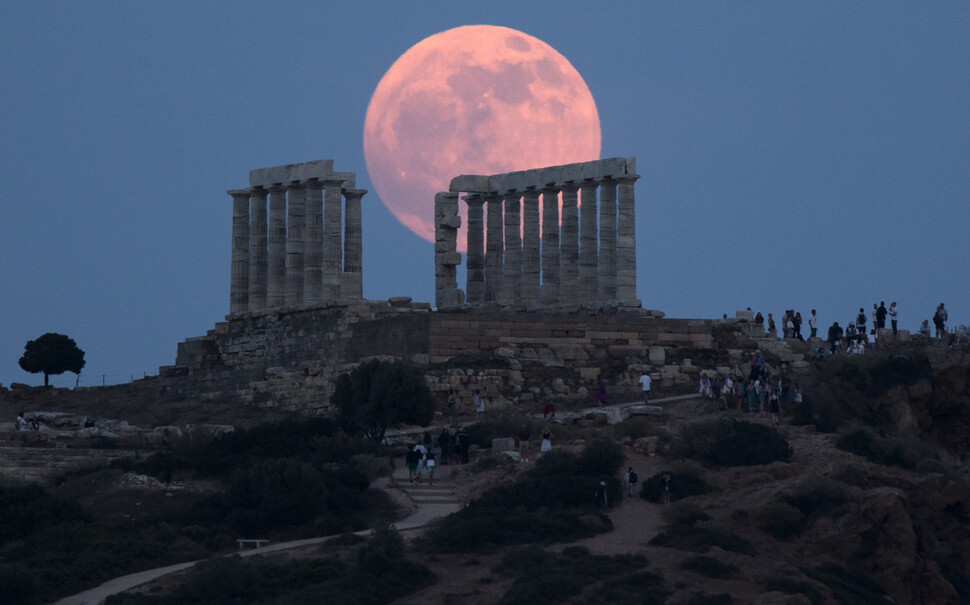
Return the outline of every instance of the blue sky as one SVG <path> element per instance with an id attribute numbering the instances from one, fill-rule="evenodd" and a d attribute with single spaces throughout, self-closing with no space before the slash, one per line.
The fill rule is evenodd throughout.
<path id="1" fill-rule="evenodd" d="M 45 2 L 3 0 L 0 14 L 0 383 L 43 383 L 17 366 L 25 342 L 51 330 L 70 335 L 87 354 L 81 385 L 128 381 L 174 362 L 177 342 L 204 333 L 228 314 L 231 206 L 226 190 L 246 186 L 250 168 L 334 158 L 336 170 L 356 172 L 358 186 L 372 191 L 364 198 L 364 294 L 373 300 L 400 295 L 433 302 L 433 247 L 399 225 L 372 190 L 361 148 L 366 103 L 386 69 L 409 47 L 432 34 L 460 25 L 491 24 L 516 28 L 551 44 L 575 66 L 594 94 L 602 125 L 602 157 L 631 156 L 638 158 L 638 287 L 644 306 L 674 317 L 717 317 L 749 306 L 766 313 L 817 308 L 823 325 L 851 320 L 859 307 L 898 300 L 903 328 L 914 329 L 944 301 L 953 325 L 970 323 L 970 282 L 967 267 L 970 213 L 970 2 L 901 3 L 887 2 L 607 2 L 594 6 L 586 2 Z M 54 385 L 74 385 L 73 373 L 51 381 Z"/>

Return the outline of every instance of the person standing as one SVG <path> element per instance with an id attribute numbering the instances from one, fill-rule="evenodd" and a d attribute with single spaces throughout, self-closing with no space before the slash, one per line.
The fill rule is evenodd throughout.
<path id="1" fill-rule="evenodd" d="M 425 465 L 428 472 L 429 480 L 429 486 L 433 486 L 433 476 L 436 465 L 436 455 L 433 449 L 428 449 L 426 456 Z"/>
<path id="2" fill-rule="evenodd" d="M 596 494 L 597 505 L 601 510 L 605 510 L 608 506 L 608 492 L 607 487 L 605 481 L 601 481 L 597 489 Z"/>
<path id="3" fill-rule="evenodd" d="M 639 378 L 639 382 L 641 386 L 642 392 L 643 401 L 645 405 L 649 403 L 648 402 L 651 386 L 651 377 L 647 373 L 643 373 Z"/>
<path id="4" fill-rule="evenodd" d="M 519 441 L 519 445 L 520 461 L 528 463 L 528 452 L 530 448 L 530 439 L 531 435 L 527 425 L 523 425 L 518 433 Z"/>
<path id="5" fill-rule="evenodd" d="M 773 318 L 772 313 L 768 312 L 768 332 L 773 336 L 777 336 L 777 331 L 775 321 Z"/>
<path id="6" fill-rule="evenodd" d="M 811 312 L 811 316 L 809 319 L 809 325 L 811 332 L 810 338 L 817 338 L 817 321 L 816 310 L 812 308 Z"/>
<path id="7" fill-rule="evenodd" d="M 540 447 L 540 452 L 544 453 L 551 450 L 551 432 L 547 424 L 547 426 L 543 429 L 541 444 Z"/>
<path id="8" fill-rule="evenodd" d="M 458 411 L 457 407 L 458 403 L 457 396 L 453 388 L 450 390 L 447 402 L 447 407 L 450 415 L 453 419 L 457 415 Z"/>
<path id="9" fill-rule="evenodd" d="M 877 330 L 885 328 L 885 322 L 887 314 L 887 310 L 884 301 L 881 301 L 879 306 L 876 311 L 876 326 L 875 326 Z"/>
<path id="10" fill-rule="evenodd" d="M 443 465 L 447 464 L 451 454 L 453 440 L 448 427 L 443 427 L 441 432 L 437 440 L 440 452 L 441 452 L 441 464 Z"/>
<path id="11" fill-rule="evenodd" d="M 933 321 L 935 328 L 935 336 L 938 338 L 942 338 L 945 333 L 944 322 L 942 312 L 942 302 L 936 309 L 933 317 Z"/>
<path id="12" fill-rule="evenodd" d="M 670 477 L 669 473 L 664 473 L 663 478 L 662 503 L 666 505 L 670 504 L 672 494 L 670 486 Z"/>
<path id="13" fill-rule="evenodd" d="M 867 319 L 864 308 L 861 308 L 860 307 L 855 326 L 859 333 L 865 333 L 865 327 Z M 850 327 L 853 325 L 850 321 Z M 874 309 L 876 306 L 874 303 Z"/>
<path id="14" fill-rule="evenodd" d="M 485 402 L 478 389 L 475 389 L 474 403 L 476 415 L 476 419 L 479 423 L 484 420 L 485 406 Z"/>
<path id="15" fill-rule="evenodd" d="M 420 458 L 419 452 L 413 448 L 409 448 L 406 454 L 405 461 L 409 474 L 409 484 L 413 485 L 415 482 L 418 466 L 418 462 Z"/>
<path id="16" fill-rule="evenodd" d="M 637 474 L 631 466 L 628 470 L 625 476 L 625 481 L 627 488 L 629 496 L 633 496 L 636 484 L 638 482 L 638 478 Z"/>
<path id="17" fill-rule="evenodd" d="M 898 334 L 898 311 L 897 302 L 893 300 L 888 311 L 894 336 Z"/>
<path id="18" fill-rule="evenodd" d="M 947 335 L 946 323 L 948 320 L 948 314 L 946 309 L 944 303 L 940 302 L 939 309 L 941 320 L 942 331 L 943 335 Z"/>

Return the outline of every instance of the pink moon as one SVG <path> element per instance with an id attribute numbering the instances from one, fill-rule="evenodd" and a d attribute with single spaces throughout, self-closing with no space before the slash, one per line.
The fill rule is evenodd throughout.
<path id="1" fill-rule="evenodd" d="M 461 174 L 491 174 L 600 159 L 601 137 L 599 117 L 592 94 L 577 70 L 559 53 L 543 41 L 516 30 L 500 26 L 474 25 L 455 28 L 427 37 L 406 51 L 382 77 L 369 103 L 364 124 L 364 152 L 369 175 L 380 199 L 401 223 L 423 239 L 434 242 L 433 210 L 435 192 L 447 191 L 452 178 Z M 463 236 L 458 247 L 466 249 Z"/>

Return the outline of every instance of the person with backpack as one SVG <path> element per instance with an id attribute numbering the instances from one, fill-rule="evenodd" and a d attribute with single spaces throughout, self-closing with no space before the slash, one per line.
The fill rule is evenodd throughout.
<path id="1" fill-rule="evenodd" d="M 865 327 L 867 320 L 865 313 L 864 308 L 860 308 L 857 318 L 855 327 L 856 327 L 859 333 L 866 333 Z"/>
<path id="2" fill-rule="evenodd" d="M 637 474 L 632 467 L 629 467 L 625 477 L 628 490 L 628 495 L 633 497 L 634 493 L 636 484 L 638 482 L 638 478 Z"/>

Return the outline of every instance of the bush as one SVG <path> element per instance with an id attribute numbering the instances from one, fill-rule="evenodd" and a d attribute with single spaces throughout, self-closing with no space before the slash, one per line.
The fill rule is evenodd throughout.
<path id="1" fill-rule="evenodd" d="M 848 495 L 844 486 L 832 480 L 820 477 L 806 480 L 788 492 L 783 497 L 784 502 L 796 508 L 808 521 L 823 516 L 838 517 L 845 514 Z"/>
<path id="2" fill-rule="evenodd" d="M 322 475 L 310 465 L 287 459 L 283 460 L 268 460 L 235 474 L 222 500 L 229 512 L 230 523 L 241 533 L 261 532 L 280 525 L 303 525 L 311 521 L 318 512 L 326 509 L 327 490 Z"/>
<path id="3" fill-rule="evenodd" d="M 650 540 L 649 544 L 666 547 L 697 552 L 705 552 L 712 547 L 716 546 L 724 550 L 751 556 L 756 556 L 756 550 L 749 542 L 712 521 L 703 521 L 688 525 L 679 525 L 670 527 Z"/>
<path id="4" fill-rule="evenodd" d="M 877 583 L 868 577 L 864 572 L 846 569 L 833 563 L 826 563 L 810 569 L 801 570 L 809 577 L 827 586 L 831 589 L 836 600 L 842 605 L 871 605 L 884 604 L 888 605 L 891 601 L 886 598 L 884 589 Z"/>
<path id="5" fill-rule="evenodd" d="M 640 497 L 652 502 L 661 502 L 664 483 L 664 474 L 670 474 L 670 480 L 671 502 L 695 495 L 707 493 L 711 490 L 700 476 L 696 469 L 684 466 L 677 470 L 663 471 L 652 476 L 641 484 Z"/>
<path id="6" fill-rule="evenodd" d="M 700 507 L 692 503 L 682 502 L 663 509 L 662 516 L 666 524 L 671 527 L 686 526 L 690 526 L 698 522 L 707 521 L 711 519 Z"/>
<path id="7" fill-rule="evenodd" d="M 813 605 L 818 605 L 824 602 L 825 598 L 819 590 L 809 583 L 796 581 L 789 578 L 780 577 L 769 580 L 765 586 L 765 590 L 782 592 L 786 594 L 801 594 L 807 597 Z"/>
<path id="8" fill-rule="evenodd" d="M 844 434 L 837 439 L 836 445 L 839 449 L 863 456 L 874 463 L 887 466 L 891 465 L 909 469 L 915 468 L 919 462 L 929 455 L 927 447 L 914 437 L 907 438 L 901 435 L 897 437 L 878 435 L 871 430 L 859 427 Z"/>
<path id="9" fill-rule="evenodd" d="M 2 481 L 0 488 L 0 546 L 12 540 L 28 539 L 39 530 L 65 522 L 86 520 L 87 516 L 77 503 L 62 500 L 51 495 L 39 485 L 9 481 Z"/>
<path id="10" fill-rule="evenodd" d="M 860 421 L 872 426 L 888 425 L 892 419 L 885 408 L 871 408 L 868 404 L 896 385 L 908 386 L 932 377 L 932 368 L 926 356 L 921 354 L 909 357 L 876 352 L 860 356 L 832 357 L 817 365 L 813 378 L 805 383 L 805 403 L 797 407 L 793 416 L 793 424 L 814 424 L 821 432 L 835 432 L 848 421 Z"/>
<path id="11" fill-rule="evenodd" d="M 801 534 L 806 525 L 805 515 L 797 508 L 784 502 L 772 502 L 767 505 L 764 510 L 765 524 L 770 534 L 778 540 L 787 541 Z"/>
<path id="12" fill-rule="evenodd" d="M 602 580 L 637 571 L 648 563 L 643 556 L 624 555 L 614 556 L 592 555 L 587 548 L 579 547 L 568 548 L 558 555 L 542 551 L 533 547 L 526 547 L 510 552 L 496 569 L 517 576 L 499 603 L 554 603 L 567 600 L 581 594 L 589 586 Z M 586 602 L 605 602 L 587 597 Z M 595 589 L 588 597 L 600 596 Z"/>
<path id="13" fill-rule="evenodd" d="M 593 476 L 613 476 L 620 470 L 626 458 L 623 447 L 609 436 L 598 436 L 591 440 L 583 449 L 578 459 L 579 469 L 583 474 Z"/>
<path id="14" fill-rule="evenodd" d="M 740 570 L 735 566 L 723 563 L 714 558 L 701 555 L 697 555 L 683 560 L 680 565 L 681 569 L 692 571 L 709 578 L 727 578 L 737 576 Z"/>
<path id="15" fill-rule="evenodd" d="M 723 466 L 748 466 L 788 460 L 792 453 L 791 447 L 781 434 L 774 429 L 764 425 L 730 419 L 720 419 L 708 422 L 692 423 L 682 433 L 675 444 L 675 452 L 685 457 Z"/>

